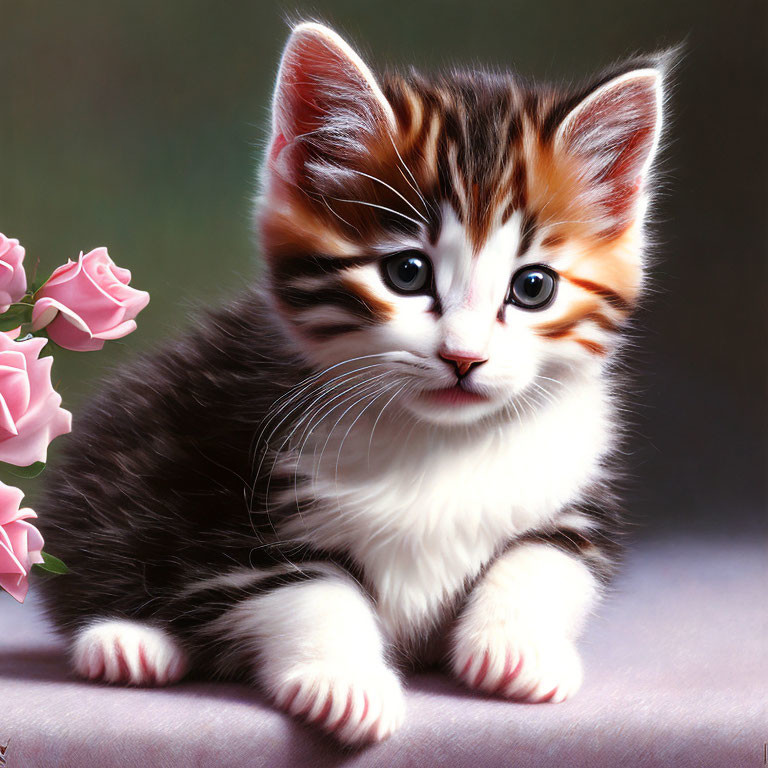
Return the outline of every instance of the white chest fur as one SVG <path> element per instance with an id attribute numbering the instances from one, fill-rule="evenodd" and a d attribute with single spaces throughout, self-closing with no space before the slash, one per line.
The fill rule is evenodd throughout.
<path id="1" fill-rule="evenodd" d="M 349 552 L 364 570 L 374 590 L 381 622 L 392 638 L 404 639 L 437 621 L 444 605 L 479 571 L 508 539 L 544 524 L 567 505 L 599 471 L 599 460 L 609 445 L 609 409 L 607 399 L 598 381 L 571 386 L 557 401 L 533 414 L 479 431 L 451 431 L 394 418 L 378 425 L 369 450 L 371 424 L 362 417 L 347 434 L 347 424 L 312 438 L 300 456 L 300 473 L 314 478 L 309 487 L 302 487 L 301 497 L 312 501 L 311 509 L 288 525 L 283 532 L 319 547 Z"/>

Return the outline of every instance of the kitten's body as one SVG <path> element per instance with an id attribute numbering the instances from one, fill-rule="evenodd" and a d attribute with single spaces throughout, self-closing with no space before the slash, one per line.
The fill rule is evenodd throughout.
<path id="1" fill-rule="evenodd" d="M 74 638 L 75 667 L 86 676 L 148 684 L 178 679 L 187 670 L 255 678 L 282 707 L 354 742 L 385 737 L 403 718 L 402 692 L 392 661 L 445 661 L 467 685 L 521 700 L 562 700 L 578 688 L 582 670 L 572 643 L 611 569 L 618 516 L 610 489 L 616 428 L 607 357 L 639 285 L 644 175 L 656 142 L 656 75 L 615 73 L 610 85 L 630 76 L 631 144 L 602 163 L 599 178 L 573 172 L 573 158 L 596 142 L 590 121 L 605 120 L 601 86 L 561 97 L 502 78 L 458 79 L 455 98 L 444 81 L 391 80 L 381 92 L 364 64 L 329 30 L 306 24 L 295 32 L 281 67 L 261 224 L 269 269 L 266 291 L 252 290 L 210 317 L 172 348 L 125 368 L 81 418 L 41 510 L 50 546 L 71 566 L 72 574 L 44 586 L 51 615 Z M 558 269 L 558 295 L 536 313 L 506 302 L 508 274 L 544 262 Z M 432 263 L 433 285 L 420 293 L 388 286 L 379 264 L 386 254 L 407 252 Z M 614 119 L 612 146 L 628 131 Z M 625 186 L 624 169 L 642 181 Z"/>

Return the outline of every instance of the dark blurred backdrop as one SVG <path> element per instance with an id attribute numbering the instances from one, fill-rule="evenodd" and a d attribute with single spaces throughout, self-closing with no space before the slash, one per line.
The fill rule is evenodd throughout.
<path id="1" fill-rule="evenodd" d="M 30 264 L 39 257 L 41 275 L 84 249 L 106 244 L 116 262 L 133 270 L 135 286 L 151 290 L 153 302 L 140 317 L 138 333 L 98 354 L 58 354 L 54 371 L 66 404 L 74 410 L 94 379 L 122 359 L 176 331 L 190 308 L 222 298 L 252 272 L 254 254 L 249 227 L 254 170 L 264 137 L 272 84 L 288 18 L 315 17 L 336 25 L 378 65 L 434 68 L 455 63 L 507 67 L 538 77 L 578 78 L 626 54 L 685 42 L 685 56 L 674 78 L 663 196 L 658 207 L 659 261 L 654 274 L 658 291 L 640 318 L 645 331 L 633 360 L 640 387 L 630 458 L 634 479 L 630 502 L 635 519 L 649 534 L 673 529 L 730 535 L 763 527 L 766 513 L 766 143 L 766 3 L 762 0 L 470 0 L 318 1 L 311 5 L 203 0 L 76 0 L 0 0 L 0 231 L 25 243 Z"/>

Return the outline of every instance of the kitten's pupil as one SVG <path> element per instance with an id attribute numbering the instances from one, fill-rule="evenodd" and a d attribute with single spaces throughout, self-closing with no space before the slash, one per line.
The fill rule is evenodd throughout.
<path id="1" fill-rule="evenodd" d="M 402 282 L 408 284 L 412 283 L 417 277 L 422 265 L 421 260 L 414 258 L 410 258 L 400 263 L 398 270 L 398 275 Z"/>
<path id="2" fill-rule="evenodd" d="M 542 290 L 543 282 L 543 278 L 541 274 L 537 273 L 532 273 L 525 278 L 524 283 L 524 291 L 526 295 L 532 299 L 534 299 L 538 297 Z"/>

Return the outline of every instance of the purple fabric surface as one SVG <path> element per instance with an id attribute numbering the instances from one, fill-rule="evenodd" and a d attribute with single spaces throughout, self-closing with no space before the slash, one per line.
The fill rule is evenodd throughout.
<path id="1" fill-rule="evenodd" d="M 587 681 L 577 697 L 561 705 L 521 705 L 473 695 L 439 674 L 419 675 L 409 680 L 407 724 L 390 741 L 356 752 L 341 752 L 334 743 L 269 708 L 259 693 L 244 686 L 190 683 L 156 690 L 109 687 L 77 681 L 69 674 L 59 642 L 49 633 L 32 596 L 23 607 L 0 596 L 0 746 L 10 738 L 7 768 L 163 766 L 289 767 L 304 766 L 440 766 L 481 768 L 495 766 L 657 766 L 734 768 L 763 765 L 763 745 L 768 736 L 768 616 L 766 556 L 762 542 L 729 543 L 668 541 L 636 547 L 614 592 L 593 622 L 583 643 Z"/>

